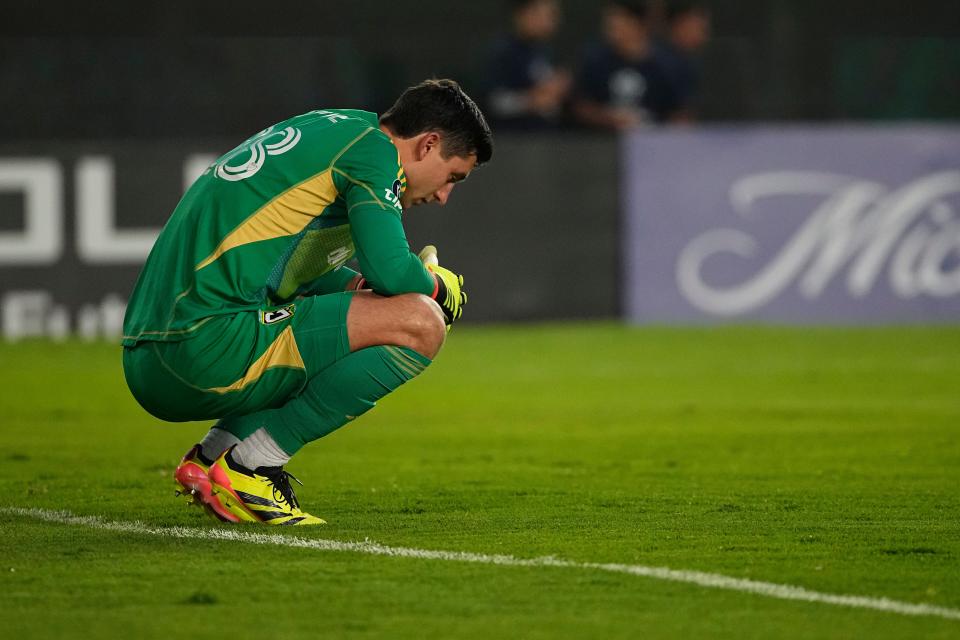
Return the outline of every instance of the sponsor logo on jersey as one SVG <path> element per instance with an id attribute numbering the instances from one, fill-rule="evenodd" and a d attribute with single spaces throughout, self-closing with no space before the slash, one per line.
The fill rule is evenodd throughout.
<path id="1" fill-rule="evenodd" d="M 402 211 L 402 206 L 399 199 L 399 195 L 394 191 L 399 181 L 398 179 L 394 184 L 394 187 L 390 189 L 386 188 L 384 190 L 385 198 L 387 202 L 394 206 L 397 210 Z"/>
<path id="2" fill-rule="evenodd" d="M 327 257 L 327 261 L 331 266 L 338 267 L 348 260 L 352 252 L 351 247 L 340 247 L 328 253 Z"/>
<path id="3" fill-rule="evenodd" d="M 293 303 L 280 308 L 272 310 L 261 310 L 259 313 L 260 322 L 265 325 L 269 325 L 284 321 L 290 318 L 294 315 L 295 307 Z"/>
<path id="4" fill-rule="evenodd" d="M 399 199 L 402 193 L 402 183 L 400 179 L 398 179 L 393 183 L 392 190 L 393 194 Z"/>

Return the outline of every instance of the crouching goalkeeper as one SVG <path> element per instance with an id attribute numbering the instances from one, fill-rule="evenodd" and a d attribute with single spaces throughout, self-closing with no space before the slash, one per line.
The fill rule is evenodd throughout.
<path id="1" fill-rule="evenodd" d="M 133 291 L 124 323 L 123 362 L 127 384 L 140 404 L 153 415 L 167 421 L 218 420 L 208 434 L 186 454 L 174 474 L 180 489 L 222 521 L 288 525 L 320 524 L 324 521 L 301 510 L 284 466 L 306 443 L 323 437 L 372 408 L 377 400 L 422 372 L 441 349 L 448 327 L 460 317 L 465 299 L 461 276 L 411 252 L 400 220 L 404 208 L 431 202 L 445 204 L 455 184 L 492 156 L 491 131 L 476 104 L 451 80 L 429 80 L 408 89 L 383 116 L 359 110 L 315 110 L 267 128 L 218 160 L 187 191 L 159 236 Z M 356 255 L 360 274 L 342 265 Z"/>

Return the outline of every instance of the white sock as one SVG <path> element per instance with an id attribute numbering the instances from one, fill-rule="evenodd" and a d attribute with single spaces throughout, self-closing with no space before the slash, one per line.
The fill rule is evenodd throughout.
<path id="1" fill-rule="evenodd" d="M 239 443 L 233 450 L 233 458 L 243 466 L 251 470 L 265 466 L 270 467 L 283 466 L 290 460 L 290 456 L 280 447 L 265 429 L 262 427 Z"/>
<path id="2" fill-rule="evenodd" d="M 214 461 L 228 448 L 240 442 L 238 438 L 228 431 L 213 426 L 200 443 L 202 455 L 209 460 Z"/>

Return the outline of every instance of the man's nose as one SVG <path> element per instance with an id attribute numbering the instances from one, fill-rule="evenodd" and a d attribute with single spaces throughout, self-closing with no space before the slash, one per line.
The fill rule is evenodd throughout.
<path id="1" fill-rule="evenodd" d="M 446 203 L 454 186 L 451 182 L 451 184 L 447 184 L 443 187 L 435 192 L 434 195 L 435 200 L 442 206 L 446 204 Z"/>

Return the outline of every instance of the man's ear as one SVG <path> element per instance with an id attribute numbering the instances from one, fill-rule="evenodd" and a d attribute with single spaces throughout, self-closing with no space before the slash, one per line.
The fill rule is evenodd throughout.
<path id="1" fill-rule="evenodd" d="M 441 138 L 439 134 L 435 132 L 427 132 L 421 137 L 417 144 L 416 151 L 417 159 L 418 161 L 422 160 L 432 151 L 439 151 L 441 140 Z"/>

